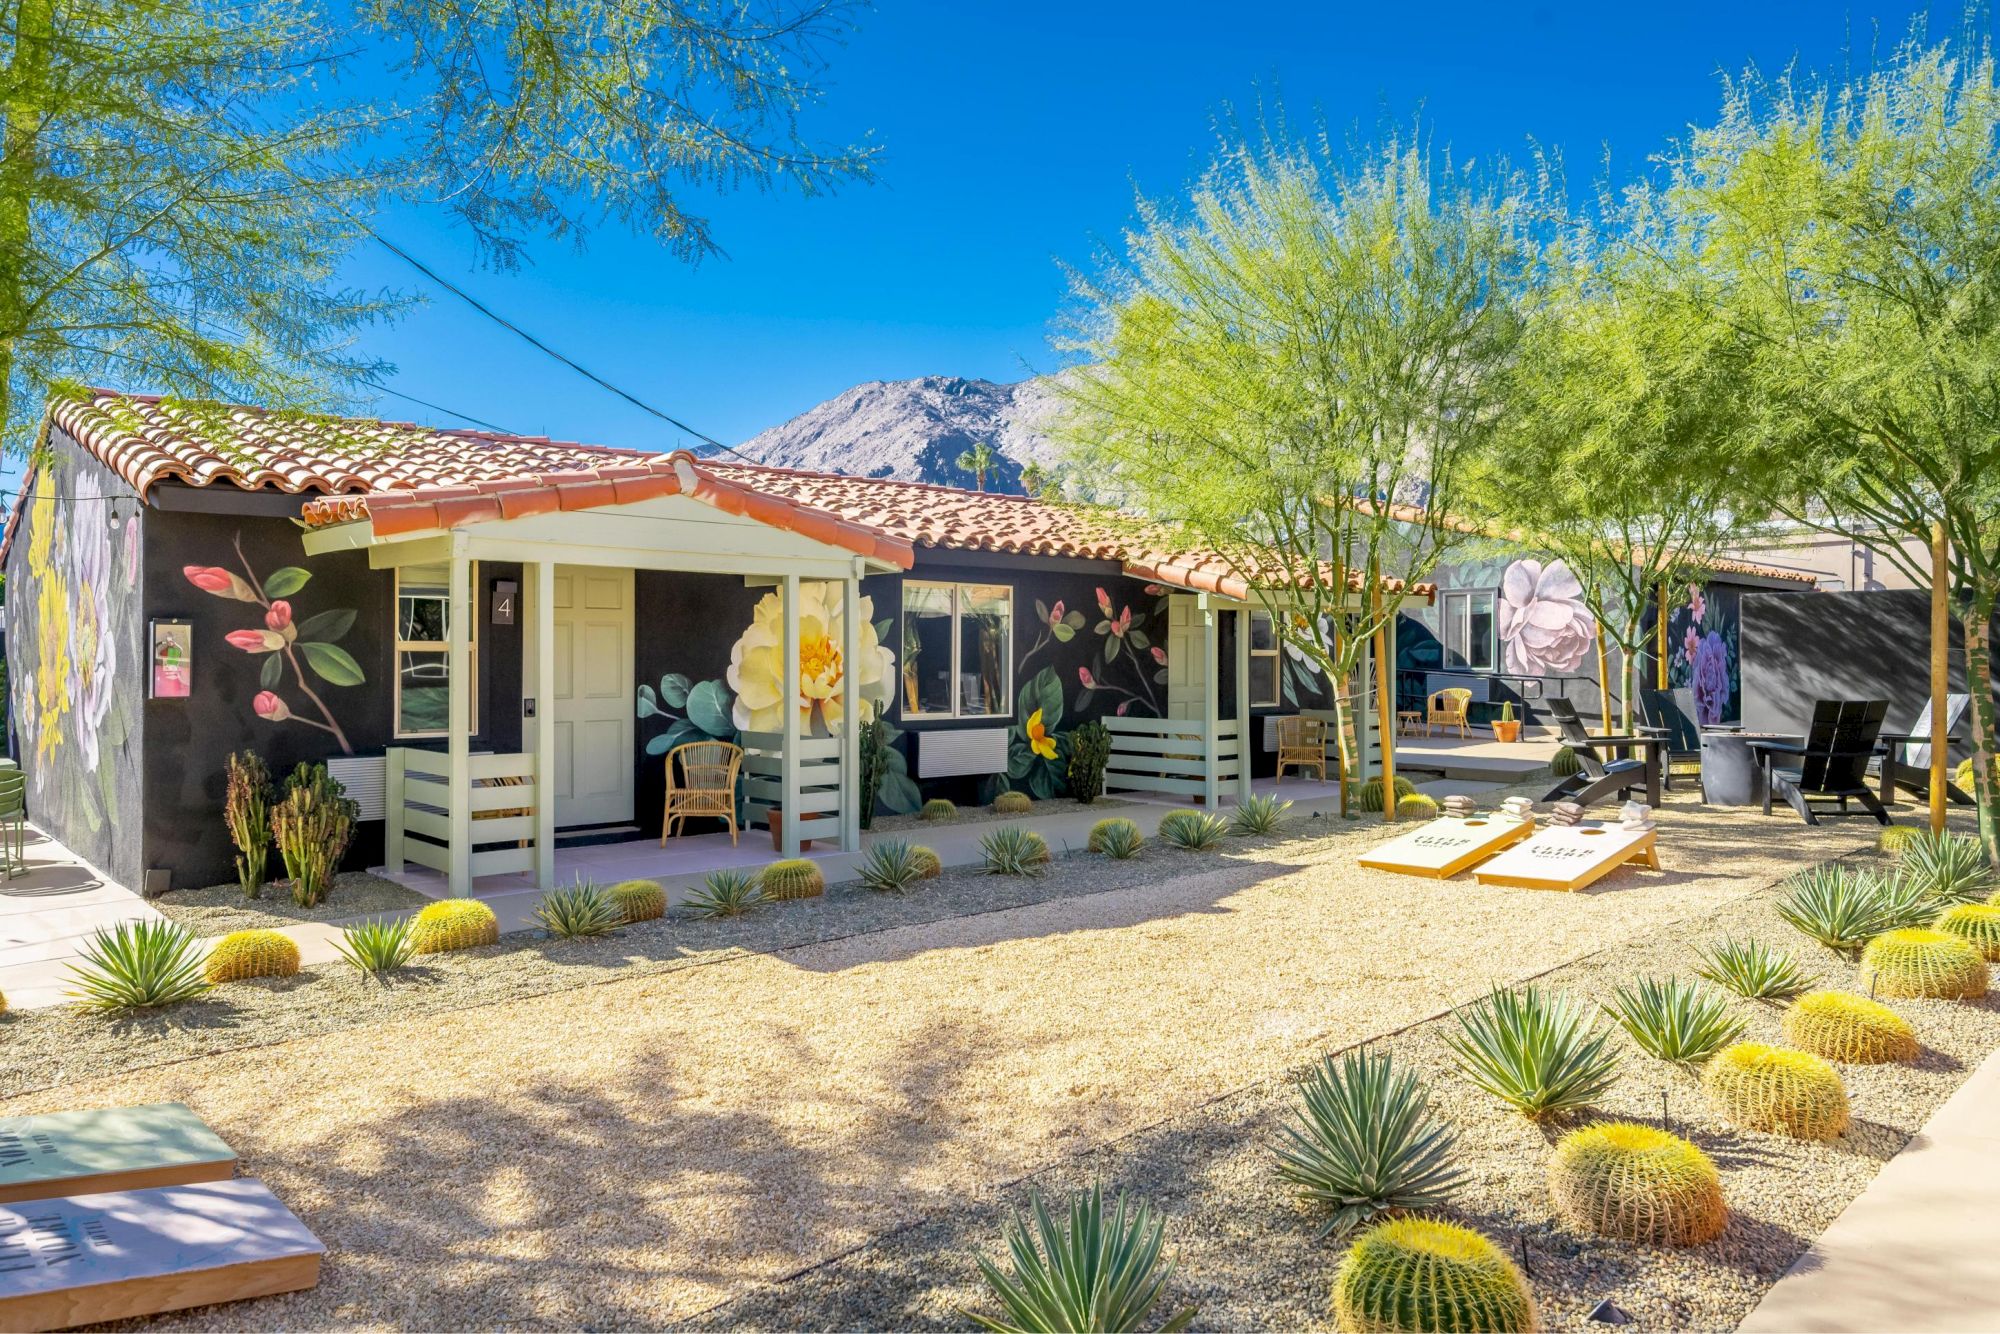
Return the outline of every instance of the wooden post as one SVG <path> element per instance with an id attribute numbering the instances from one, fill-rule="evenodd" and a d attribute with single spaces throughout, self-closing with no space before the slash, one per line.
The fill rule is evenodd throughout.
<path id="1" fill-rule="evenodd" d="M 798 702 L 800 666 L 800 578 L 795 572 L 783 577 L 782 596 L 783 673 L 780 684 L 782 704 L 781 806 L 783 827 L 781 853 L 786 859 L 798 856 L 800 849 L 799 826 L 804 813 L 800 806 L 799 779 L 799 752 L 801 741 Z"/>
<path id="2" fill-rule="evenodd" d="M 1215 810 L 1219 803 L 1219 778 L 1216 748 L 1219 744 L 1219 613 L 1209 594 L 1201 594 L 1196 607 L 1202 618 L 1204 663 L 1203 776 L 1203 804 L 1206 809 Z"/>
<path id="3" fill-rule="evenodd" d="M 555 813 L 556 793 L 554 684 L 555 680 L 555 562 L 546 559 L 535 562 L 529 626 L 533 637 L 535 715 L 533 733 L 535 801 L 535 859 L 537 887 L 545 892 L 555 888 Z"/>
<path id="4" fill-rule="evenodd" d="M 469 896 L 472 892 L 471 859 L 472 843 L 470 745 L 473 722 L 471 714 L 471 665 L 470 638 L 472 625 L 471 566 L 465 554 L 465 537 L 454 533 L 448 565 L 447 627 L 448 673 L 448 885 L 451 896 Z"/>
<path id="5" fill-rule="evenodd" d="M 861 703 L 858 686 L 860 675 L 858 668 L 860 607 L 859 584 L 861 570 L 857 561 L 856 567 L 842 583 L 843 634 L 842 647 L 842 706 L 843 722 L 840 742 L 841 848 L 846 852 L 860 851 L 861 806 L 866 797 L 860 781 Z"/>
<path id="6" fill-rule="evenodd" d="M 1601 700 L 1601 735 L 1610 736 L 1614 733 L 1612 702 L 1608 684 L 1608 652 L 1601 621 L 1597 626 L 1596 650 Z"/>
<path id="7" fill-rule="evenodd" d="M 1252 770 L 1251 713 L 1249 676 L 1252 609 L 1247 604 L 1238 608 L 1236 615 L 1237 634 L 1235 678 L 1235 710 L 1238 729 L 1238 771 L 1236 790 L 1238 805 L 1246 802 L 1252 794 Z M 1274 618 L 1273 630 L 1274 636 L 1279 632 Z"/>
<path id="8" fill-rule="evenodd" d="M 1376 626 L 1374 635 L 1376 710 L 1380 741 L 1384 823 L 1392 823 L 1396 820 L 1395 761 L 1393 740 L 1395 697 L 1395 673 L 1388 652 L 1390 633 L 1382 617 L 1379 577 L 1371 593 L 1371 603 Z"/>
<path id="9" fill-rule="evenodd" d="M 1931 736 L 1930 740 L 1929 819 L 1932 832 L 1943 832 L 1946 822 L 1946 786 L 1948 779 L 1949 610 L 1949 540 L 1944 523 L 1938 520 L 1933 527 L 1931 560 L 1932 568 L 1930 647 Z M 1885 757 L 1884 764 L 1892 763 L 1893 757 Z"/>
<path id="10" fill-rule="evenodd" d="M 1669 616 L 1668 585 L 1664 579 L 1658 583 L 1655 646 L 1656 688 L 1663 691 L 1669 687 L 1668 648 L 1668 624 Z"/>

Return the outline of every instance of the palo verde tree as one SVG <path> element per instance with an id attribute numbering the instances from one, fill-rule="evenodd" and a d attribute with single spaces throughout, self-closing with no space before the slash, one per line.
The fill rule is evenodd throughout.
<path id="1" fill-rule="evenodd" d="M 1996 769 L 1991 625 L 2000 597 L 2000 94 L 1990 47 L 1926 45 L 1913 37 L 1874 70 L 1841 84 L 1814 85 L 1748 76 L 1729 85 L 1718 123 L 1694 133 L 1670 160 L 1670 174 L 1651 203 L 1690 261 L 1676 286 L 1695 311 L 1730 331 L 1730 356 L 1754 407 L 1726 459 L 1744 481 L 1744 505 L 1767 506 L 1794 522 L 1864 543 L 1928 588 L 1933 572 L 1905 548 L 1929 543 L 1934 524 L 1943 524 L 1952 549 L 1947 577 L 1963 624 L 1982 835 L 1990 857 L 2000 864 L 2000 769 Z"/>
<path id="2" fill-rule="evenodd" d="M 513 265 L 534 236 L 576 242 L 606 222 L 653 236 L 683 260 L 716 252 L 718 243 L 688 193 L 713 188 L 789 186 L 810 195 L 869 172 L 870 148 L 815 145 L 800 123 L 815 97 L 822 48 L 848 31 L 846 5 L 825 0 L 574 0 L 560 9 L 456 0 L 0 0 L 0 431 L 16 450 L 48 393 L 95 378 L 187 397 L 244 397 L 282 407 L 327 407 L 378 369 L 351 346 L 357 327 L 395 311 L 397 298 L 339 287 L 337 268 L 387 199 L 442 210 L 463 224 L 495 265 Z"/>
<path id="3" fill-rule="evenodd" d="M 1533 250 L 1521 188 L 1510 174 L 1458 171 L 1420 142 L 1398 138 L 1346 158 L 1267 135 L 1248 141 L 1236 135 L 1181 206 L 1143 201 L 1122 253 L 1103 255 L 1095 275 L 1074 274 L 1075 327 L 1063 344 L 1083 361 L 1055 383 L 1063 411 L 1056 433 L 1071 467 L 1103 494 L 1221 554 L 1297 647 L 1334 682 L 1342 759 L 1352 765 L 1358 740 L 1348 689 L 1376 630 L 1396 615 L 1407 591 L 1384 576 L 1421 580 L 1466 531 L 1448 522 L 1468 460 L 1488 445 L 1502 413 L 1494 375 L 1516 338 L 1513 290 L 1528 271 Z M 1367 591 L 1357 607 L 1349 583 Z"/>

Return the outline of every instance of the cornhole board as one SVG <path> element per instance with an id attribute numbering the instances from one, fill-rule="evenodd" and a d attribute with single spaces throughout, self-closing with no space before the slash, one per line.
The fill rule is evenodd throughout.
<path id="1" fill-rule="evenodd" d="M 1479 884 L 1572 891 L 1586 887 L 1620 867 L 1635 862 L 1660 870 L 1655 829 L 1633 831 L 1605 822 L 1584 822 L 1568 827 L 1555 826 L 1542 829 L 1533 837 L 1474 870 L 1475 879 Z"/>
<path id="2" fill-rule="evenodd" d="M 237 1154 L 184 1103 L 159 1104 L 0 1118 L 0 1204 L 59 1196 L 228 1179 L 235 1174 Z"/>
<path id="3" fill-rule="evenodd" d="M 0 1206 L 0 1329 L 34 1331 L 61 1329 L 309 1288 L 317 1284 L 323 1244 L 255 1178 L 244 1178 L 128 1191 L 76 1195 Z"/>
<path id="4" fill-rule="evenodd" d="M 1535 827 L 1532 822 L 1500 816 L 1478 815 L 1466 818 L 1442 817 L 1384 843 L 1358 858 L 1360 866 L 1429 878 L 1446 878 L 1483 861 L 1531 834 Z"/>

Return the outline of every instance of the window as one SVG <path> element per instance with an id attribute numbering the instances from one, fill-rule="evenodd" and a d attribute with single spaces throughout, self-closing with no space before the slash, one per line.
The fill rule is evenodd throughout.
<path id="1" fill-rule="evenodd" d="M 1280 645 L 1271 612 L 1254 609 L 1250 614 L 1249 680 L 1250 701 L 1253 707 L 1276 706 L 1280 701 Z"/>
<path id="2" fill-rule="evenodd" d="M 395 645 L 395 731 L 400 738 L 448 735 L 449 687 L 448 619 L 449 564 L 439 563 L 396 568 Z M 478 731 L 477 617 L 471 626 L 472 731 Z M 477 564 L 471 566 L 473 586 L 477 584 Z"/>
<path id="3" fill-rule="evenodd" d="M 1444 664 L 1447 668 L 1483 671 L 1493 671 L 1496 665 L 1495 624 L 1496 594 L 1492 591 L 1441 593 L 1443 632 Z"/>
<path id="4" fill-rule="evenodd" d="M 979 584 L 945 584 L 906 582 L 903 591 L 902 669 L 904 717 L 913 718 L 992 717 L 1011 713 L 1012 589 L 1006 586 Z"/>

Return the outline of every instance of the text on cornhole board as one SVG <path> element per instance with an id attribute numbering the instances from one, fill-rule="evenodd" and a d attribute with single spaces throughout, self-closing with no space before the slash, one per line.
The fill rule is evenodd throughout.
<path id="1" fill-rule="evenodd" d="M 1406 874 L 1437 878 L 1449 877 L 1519 841 L 1533 831 L 1533 823 L 1501 817 L 1474 816 L 1469 818 L 1441 817 L 1379 846 L 1357 859 L 1362 866 Z"/>
<path id="2" fill-rule="evenodd" d="M 1659 870 L 1654 829 L 1635 830 L 1588 821 L 1574 826 L 1547 828 L 1474 871 L 1477 883 L 1513 887 L 1571 890 L 1583 888 L 1623 865 L 1636 862 Z"/>
<path id="3" fill-rule="evenodd" d="M 227 1179 L 234 1175 L 237 1155 L 184 1103 L 161 1104 L 0 1118 L 0 1203 L 78 1194 Z"/>
<path id="4" fill-rule="evenodd" d="M 0 1330 L 50 1330 L 303 1289 L 316 1285 L 324 1245 L 256 1179 L 233 1180 L 64 1197 L 0 1206 Z"/>

